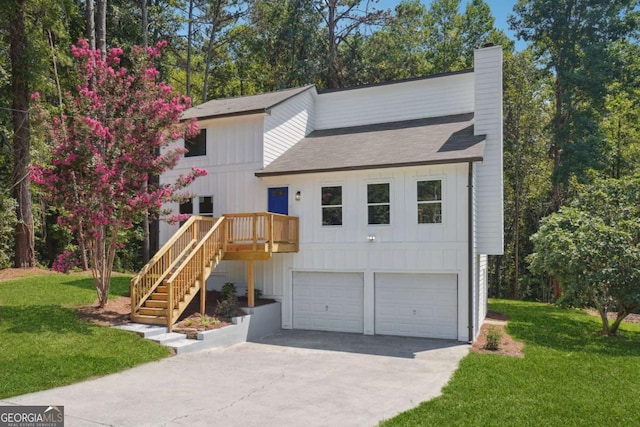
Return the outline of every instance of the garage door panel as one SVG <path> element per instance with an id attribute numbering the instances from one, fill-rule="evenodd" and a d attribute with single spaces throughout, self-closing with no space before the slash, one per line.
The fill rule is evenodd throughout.
<path id="1" fill-rule="evenodd" d="M 375 276 L 375 333 L 379 334 L 457 339 L 457 281 L 455 275 L 378 273 Z"/>
<path id="2" fill-rule="evenodd" d="M 293 272 L 293 329 L 304 329 L 351 332 L 363 333 L 363 273 L 332 273 L 310 272 Z"/>

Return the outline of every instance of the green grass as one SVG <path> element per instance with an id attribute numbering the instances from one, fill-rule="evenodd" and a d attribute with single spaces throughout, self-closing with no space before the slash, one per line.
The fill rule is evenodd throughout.
<path id="1" fill-rule="evenodd" d="M 79 320 L 72 307 L 92 303 L 97 299 L 91 276 L 65 275 L 53 275 L 32 277 L 0 283 L 0 399 L 72 383 L 96 376 L 104 375 L 168 356 L 170 349 L 140 338 L 134 334 L 107 327 L 98 326 Z M 111 298 L 128 293 L 130 276 L 118 276 L 111 279 Z"/>
<path id="2" fill-rule="evenodd" d="M 604 337 L 598 334 L 601 326 L 599 318 L 589 316 L 578 310 L 564 310 L 548 305 L 518 301 L 495 300 L 490 303 L 490 309 L 510 314 L 507 332 L 515 339 L 525 343 L 524 359 L 472 353 L 464 358 L 440 397 L 424 402 L 417 407 L 381 424 L 386 427 L 397 426 L 640 426 L 640 325 L 623 323 L 619 337 Z"/>

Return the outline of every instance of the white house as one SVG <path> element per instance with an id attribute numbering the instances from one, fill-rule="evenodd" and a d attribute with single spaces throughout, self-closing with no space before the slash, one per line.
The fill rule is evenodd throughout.
<path id="1" fill-rule="evenodd" d="M 265 296 L 282 302 L 282 328 L 425 337 L 473 341 L 485 316 L 487 304 L 487 255 L 503 254 L 502 111 L 502 48 L 491 46 L 476 50 L 474 69 L 400 81 L 322 92 L 311 86 L 246 97 L 210 101 L 186 111 L 184 118 L 197 117 L 202 135 L 186 145 L 192 151 L 181 160 L 177 168 L 161 178 L 167 181 L 195 166 L 208 170 L 208 176 L 195 181 L 189 190 L 198 196 L 189 203 L 173 207 L 174 211 L 219 217 L 228 213 L 269 211 L 299 217 L 299 252 L 277 254 L 255 266 L 255 283 Z M 248 283 L 244 262 L 221 261 L 208 280 L 209 289 L 230 281 L 239 286 Z M 178 227 L 163 224 L 159 241 L 166 242 Z"/>

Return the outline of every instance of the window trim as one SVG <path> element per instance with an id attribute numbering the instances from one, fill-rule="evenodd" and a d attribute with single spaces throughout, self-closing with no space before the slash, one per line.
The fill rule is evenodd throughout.
<path id="1" fill-rule="evenodd" d="M 377 181 L 365 182 L 366 213 L 366 220 L 367 226 L 379 227 L 380 226 L 390 226 L 392 214 L 391 213 L 392 186 L 390 180 L 386 180 L 384 181 Z M 386 184 L 388 188 L 388 202 L 381 202 L 369 203 L 369 185 L 379 185 L 382 184 Z M 370 223 L 369 212 L 369 206 L 388 206 L 389 212 L 389 221 L 386 223 Z"/>
<path id="2" fill-rule="evenodd" d="M 443 177 L 418 177 L 415 182 L 415 204 L 416 222 L 419 226 L 422 225 L 443 225 L 445 216 L 444 211 L 444 199 L 445 185 Z M 434 181 L 440 182 L 440 200 L 434 200 L 422 201 L 418 200 L 419 196 L 418 189 L 418 184 L 421 182 L 436 182 Z M 440 222 L 420 222 L 419 209 L 420 205 L 427 205 L 430 204 L 440 204 Z"/>
<path id="3" fill-rule="evenodd" d="M 325 184 L 320 184 L 320 221 L 321 227 L 342 227 L 344 224 L 344 185 L 341 183 L 330 183 Z M 323 189 L 332 187 L 340 187 L 340 204 L 332 205 L 325 205 L 323 202 Z M 324 224 L 324 212 L 325 208 L 340 208 L 340 224 Z"/>

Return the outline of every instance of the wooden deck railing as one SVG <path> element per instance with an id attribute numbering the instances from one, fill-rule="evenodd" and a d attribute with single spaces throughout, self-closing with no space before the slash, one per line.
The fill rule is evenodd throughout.
<path id="1" fill-rule="evenodd" d="M 189 250 L 202 238 L 215 223 L 216 219 L 212 218 L 191 216 L 171 238 L 153 257 L 131 281 L 131 300 L 132 312 L 135 312 L 163 281 L 166 277 L 175 267 Z"/>
<path id="2" fill-rule="evenodd" d="M 258 250 L 258 244 L 268 244 L 268 252 L 272 252 L 274 243 L 285 243 L 298 244 L 299 240 L 299 235 L 298 218 L 272 213 L 261 212 L 259 213 L 225 214 L 224 216 L 228 223 L 227 227 L 226 242 L 237 244 L 251 244 L 254 251 Z"/>

